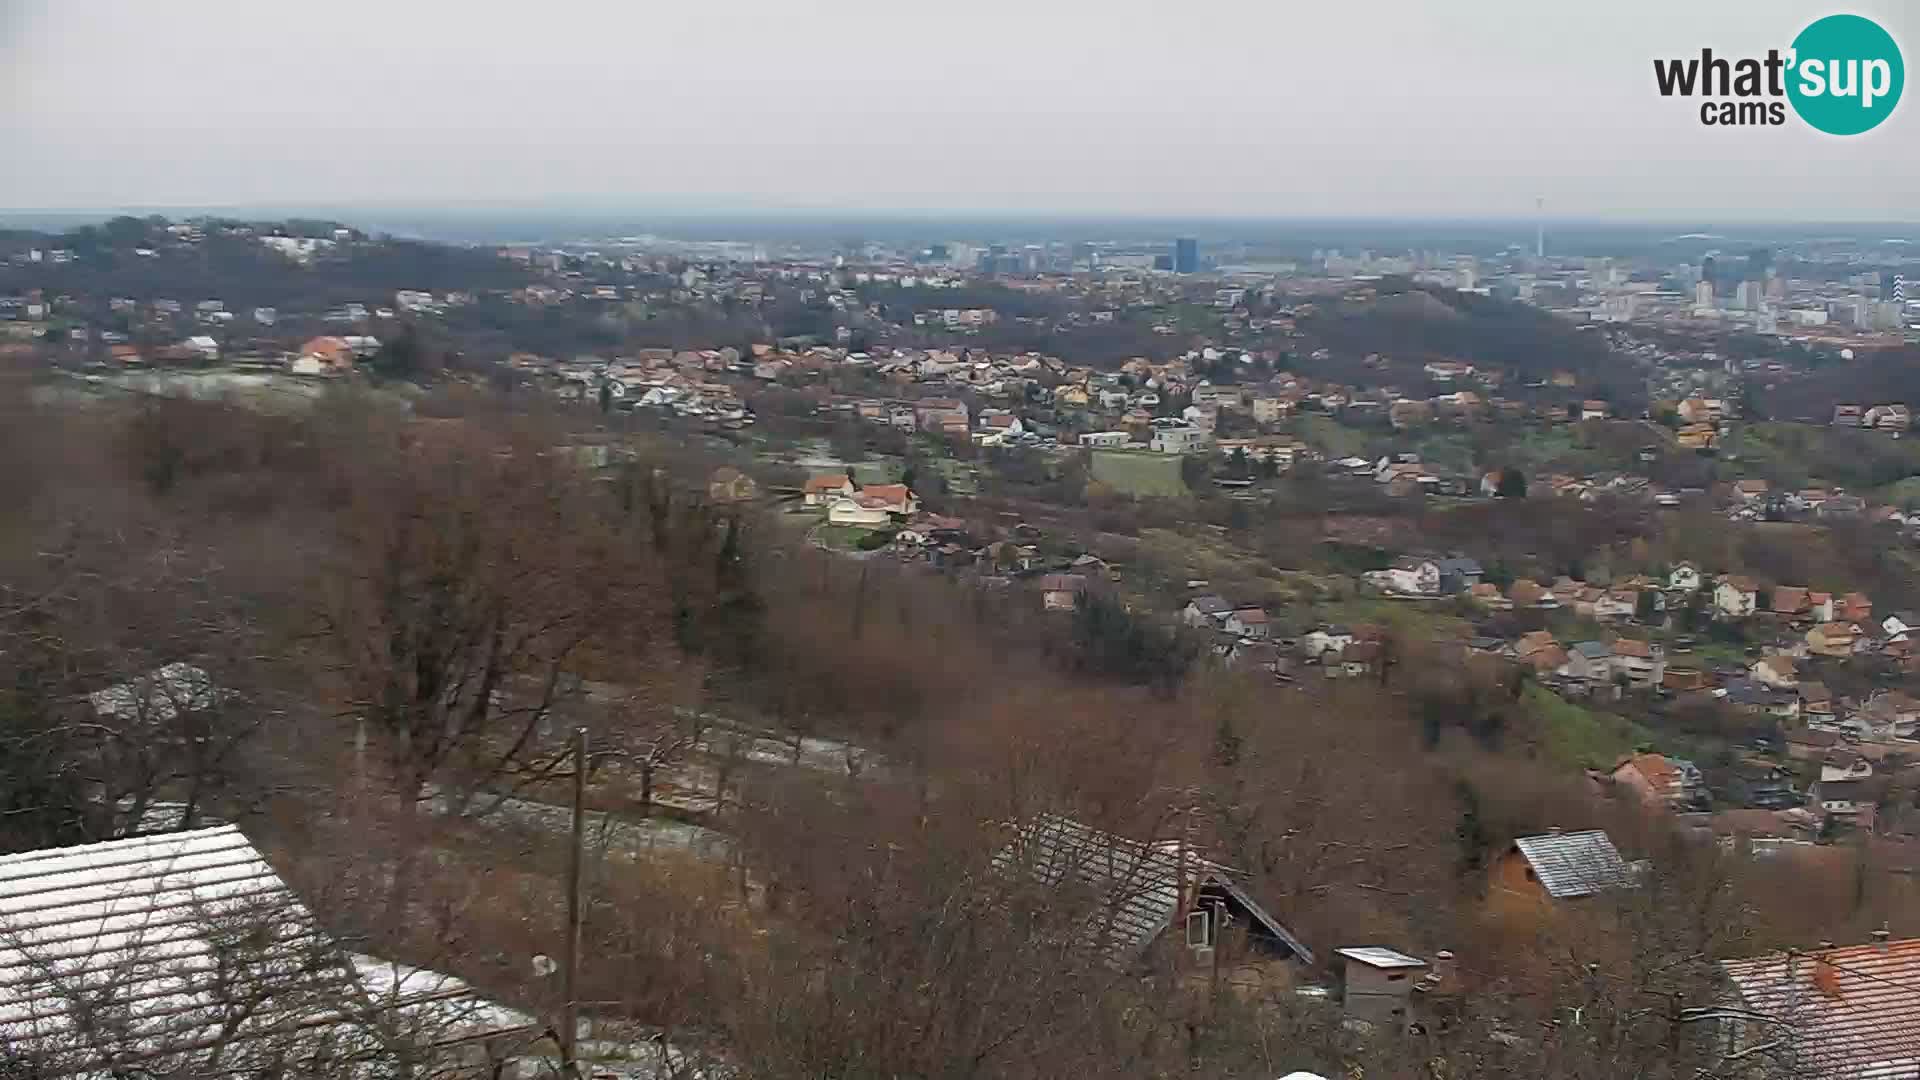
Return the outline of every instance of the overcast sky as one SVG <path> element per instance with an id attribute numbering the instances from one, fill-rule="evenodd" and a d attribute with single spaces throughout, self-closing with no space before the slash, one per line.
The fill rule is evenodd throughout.
<path id="1" fill-rule="evenodd" d="M 1758 0 L 1570 4 L 1522 0 L 1368 2 L 1029 0 L 934 4 L 911 0 L 624 0 L 618 3 L 358 2 L 0 0 L 0 207 L 26 209 L 217 205 L 602 203 L 641 208 L 813 207 L 1218 215 L 1524 217 L 1544 195 L 1550 216 L 1634 219 L 1920 219 L 1920 100 L 1907 100 L 1877 131 L 1847 139 L 1821 136 L 1792 118 L 1785 127 L 1704 128 L 1693 103 L 1657 97 L 1650 62 L 1657 56 L 1764 54 L 1820 15 L 1848 9 L 1877 18 L 1912 50 L 1920 9 L 1894 0 L 1854 0 L 1847 8 Z"/>

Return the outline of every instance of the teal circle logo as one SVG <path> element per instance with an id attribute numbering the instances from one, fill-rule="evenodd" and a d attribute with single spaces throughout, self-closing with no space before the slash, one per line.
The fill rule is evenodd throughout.
<path id="1" fill-rule="evenodd" d="M 1841 14 L 1824 17 L 1807 26 L 1793 41 L 1788 96 L 1796 113 L 1814 128 L 1831 135 L 1856 135 L 1872 129 L 1886 119 L 1897 105 L 1904 85 L 1904 67 L 1899 47 L 1892 37 L 1874 21 L 1857 15 Z"/>

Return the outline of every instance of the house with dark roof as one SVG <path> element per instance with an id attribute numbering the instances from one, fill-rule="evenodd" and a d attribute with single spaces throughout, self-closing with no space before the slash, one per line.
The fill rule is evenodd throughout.
<path id="1" fill-rule="evenodd" d="M 1037 886 L 1055 894 L 1078 915 L 1077 945 L 1098 952 L 1110 964 L 1125 971 L 1165 962 L 1177 969 L 1219 966 L 1233 981 L 1256 980 L 1314 961 L 1314 954 L 1246 891 L 1237 872 L 1204 857 L 1183 840 L 1142 841 L 1124 837 L 1058 815 L 1042 815 L 1017 827 L 1010 842 L 993 856 L 993 867 L 1019 884 Z"/>
<path id="2" fill-rule="evenodd" d="M 1634 885 L 1635 874 L 1604 831 L 1596 830 L 1557 832 L 1518 838 L 1491 864 L 1491 888 L 1495 900 L 1533 902 L 1574 900 Z"/>
<path id="3" fill-rule="evenodd" d="M 1224 598 L 1211 594 L 1204 594 L 1193 597 L 1182 613 L 1182 619 L 1188 626 L 1198 629 L 1212 629 L 1217 628 L 1233 608 Z"/>
<path id="4" fill-rule="evenodd" d="M 1462 557 L 1452 557 L 1436 560 L 1440 593 L 1449 595 L 1464 592 L 1480 582 L 1485 572 L 1475 559 Z"/>
<path id="5" fill-rule="evenodd" d="M 1576 643 L 1569 648 L 1567 661 L 1561 671 L 1562 675 L 1590 683 L 1603 683 L 1611 680 L 1613 669 L 1613 647 L 1606 642 L 1590 640 Z"/>
<path id="6" fill-rule="evenodd" d="M 1795 692 L 1767 686 L 1752 678 L 1745 676 L 1728 679 L 1722 691 L 1724 700 L 1737 709 L 1748 714 L 1766 714 L 1789 720 L 1796 719 L 1800 711 L 1800 698 Z"/>

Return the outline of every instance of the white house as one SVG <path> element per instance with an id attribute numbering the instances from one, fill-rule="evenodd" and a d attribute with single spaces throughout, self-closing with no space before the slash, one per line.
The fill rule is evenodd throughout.
<path id="1" fill-rule="evenodd" d="M 1131 440 L 1130 433 L 1123 431 L 1085 432 L 1079 436 L 1080 445 L 1092 448 L 1112 448 L 1125 447 Z"/>
<path id="2" fill-rule="evenodd" d="M 1438 595 L 1440 588 L 1440 572 L 1438 564 L 1434 560 L 1401 557 L 1385 573 L 1387 586 L 1394 592 L 1412 595 Z"/>
<path id="3" fill-rule="evenodd" d="M 857 495 L 837 499 L 829 506 L 828 523 L 839 526 L 878 527 L 888 524 L 892 518 L 884 504 L 877 500 L 868 500 Z"/>
<path id="4" fill-rule="evenodd" d="M 1337 654 L 1353 643 L 1354 637 L 1351 631 L 1342 626 L 1330 626 L 1316 629 L 1301 637 L 1301 648 L 1309 656 L 1319 657 L 1329 652 Z"/>
<path id="5" fill-rule="evenodd" d="M 1184 454 L 1196 452 L 1204 448 L 1206 441 L 1206 433 L 1198 428 L 1187 426 L 1169 426 L 1160 428 L 1154 431 L 1151 444 L 1152 449 L 1158 452 L 1172 454 Z"/>
<path id="6" fill-rule="evenodd" d="M 1716 611 L 1725 618 L 1738 618 L 1751 616 L 1756 609 L 1758 588 L 1756 583 L 1745 577 L 1731 576 L 1719 579 L 1714 592 L 1714 603 Z"/>
<path id="7" fill-rule="evenodd" d="M 1689 562 L 1682 562 L 1675 565 L 1669 573 L 1668 588 L 1675 591 L 1691 593 L 1699 590 L 1703 584 L 1703 579 L 1699 569 Z"/>
<path id="8" fill-rule="evenodd" d="M 220 353 L 220 346 L 214 338 L 204 335 L 196 335 L 186 339 L 183 344 L 186 348 L 191 350 L 204 360 L 217 360 Z"/>

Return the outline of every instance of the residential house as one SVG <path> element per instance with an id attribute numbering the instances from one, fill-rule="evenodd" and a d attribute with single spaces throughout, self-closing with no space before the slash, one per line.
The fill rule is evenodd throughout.
<path id="1" fill-rule="evenodd" d="M 1385 573 L 1385 579 L 1388 586 L 1394 592 L 1410 595 L 1439 595 L 1441 588 L 1441 575 L 1439 563 L 1435 560 L 1404 556 L 1395 561 Z"/>
<path id="2" fill-rule="evenodd" d="M 1750 578 L 1739 576 L 1729 576 L 1719 579 L 1714 591 L 1714 604 L 1716 612 L 1726 618 L 1741 618 L 1753 615 L 1757 607 L 1758 585 Z"/>
<path id="3" fill-rule="evenodd" d="M 844 473 L 812 475 L 805 481 L 802 500 L 804 505 L 814 507 L 826 507 L 843 498 L 849 497 L 856 491 L 851 478 Z"/>
<path id="4" fill-rule="evenodd" d="M 1674 565 L 1669 572 L 1667 586 L 1670 590 L 1686 593 L 1695 592 L 1702 588 L 1704 581 L 1701 573 L 1695 565 L 1689 562 L 1681 562 Z"/>
<path id="5" fill-rule="evenodd" d="M 1852 655 L 1861 642 L 1863 635 L 1858 625 L 1850 622 L 1832 622 L 1819 624 L 1807 631 L 1805 638 L 1809 652 L 1822 656 L 1842 658 Z"/>
<path id="6" fill-rule="evenodd" d="M 1850 592 L 1836 600 L 1833 615 L 1833 620 L 1854 623 L 1869 623 L 1872 619 L 1873 606 L 1871 600 L 1862 592 Z"/>
<path id="7" fill-rule="evenodd" d="M 526 1053 L 546 1027 L 531 1018 L 481 1000 L 456 979 L 405 968 L 406 977 L 382 978 L 375 958 L 352 956 L 334 941 L 237 827 L 222 826 L 0 856 L 0 971 L 0 1011 L 6 1015 L 7 1058 L 37 1064 L 33 1076 L 76 1080 L 124 1073 L 155 1076 L 284 1074 L 292 1062 L 306 1075 L 349 1075 L 406 1069 L 387 1041 L 393 1027 L 409 1030 L 438 1052 L 466 1056 L 456 1047 L 470 1046 L 476 1067 Z M 101 1037 L 87 1022 L 97 1016 L 111 1016 L 109 1030 L 139 1032 L 135 1042 Z"/>
<path id="8" fill-rule="evenodd" d="M 1689 666 L 1668 665 L 1664 670 L 1660 686 L 1664 689 L 1679 692 L 1707 690 L 1712 684 L 1711 676 L 1705 671 L 1697 667 Z"/>
<path id="9" fill-rule="evenodd" d="M 1582 421 L 1603 420 L 1610 416 L 1610 405 L 1604 401 L 1590 399 L 1582 402 L 1580 406 L 1580 417 Z"/>
<path id="10" fill-rule="evenodd" d="M 1787 731 L 1785 737 L 1788 756 L 1793 760 L 1814 761 L 1820 760 L 1840 744 L 1842 736 L 1837 731 L 1815 728 L 1794 728 Z"/>
<path id="11" fill-rule="evenodd" d="M 1450 595 L 1464 592 L 1480 582 L 1485 570 L 1474 559 L 1461 557 L 1450 557 L 1437 560 L 1439 592 Z"/>
<path id="12" fill-rule="evenodd" d="M 1545 587 L 1530 579 L 1523 578 L 1514 581 L 1507 591 L 1507 597 L 1514 608 L 1532 608 L 1557 607 L 1558 603 Z"/>
<path id="13" fill-rule="evenodd" d="M 711 474 L 708 486 L 709 499 L 713 502 L 727 504 L 749 502 L 758 497 L 758 486 L 750 476 L 731 466 L 721 466 Z"/>
<path id="14" fill-rule="evenodd" d="M 1228 614 L 1235 609 L 1223 598 L 1212 594 L 1203 594 L 1192 598 L 1182 613 L 1182 620 L 1190 627 L 1198 629 L 1216 629 L 1221 625 Z"/>
<path id="15" fill-rule="evenodd" d="M 1726 1062 L 1715 1074 L 1743 1073 L 1756 1065 L 1767 1072 L 1816 1080 L 1893 1077 L 1920 1073 L 1920 1011 L 1912 1008 L 1913 987 L 1920 985 L 1920 939 L 1893 940 L 1879 931 L 1871 944 L 1778 953 L 1720 963 L 1728 991 L 1718 1033 L 1712 1041 Z"/>
<path id="16" fill-rule="evenodd" d="M 1294 410 L 1294 402 L 1287 398 L 1268 396 L 1258 396 L 1253 399 L 1251 406 L 1252 417 L 1257 424 L 1270 425 L 1278 423 L 1291 415 Z"/>
<path id="17" fill-rule="evenodd" d="M 1314 962 L 1313 953 L 1258 903 L 1231 869 L 1205 858 L 1181 840 L 1143 842 L 1099 830 L 1065 817 L 1042 816 L 1017 827 L 1009 844 L 994 855 L 993 869 L 1018 881 L 1058 894 L 1064 902 L 1087 907 L 1083 941 L 1116 968 L 1127 970 L 1164 965 L 1180 971 L 1223 976 L 1232 985 L 1289 984 L 1298 970 Z"/>
<path id="18" fill-rule="evenodd" d="M 1822 757 L 1819 778 L 1823 783 L 1870 779 L 1874 774 L 1874 766 L 1868 758 L 1850 750 L 1835 748 Z"/>
<path id="19" fill-rule="evenodd" d="M 1088 578 L 1077 574 L 1046 574 L 1039 579 L 1043 611 L 1071 611 L 1077 607 L 1088 586 Z"/>
<path id="20" fill-rule="evenodd" d="M 1893 690 L 1875 693 L 1860 710 L 1857 716 L 1878 731 L 1899 738 L 1911 738 L 1920 726 L 1920 702 L 1904 691 Z"/>
<path id="21" fill-rule="evenodd" d="M 1789 618 L 1807 614 L 1811 606 L 1808 599 L 1808 590 L 1802 586 L 1777 586 L 1771 591 L 1769 609 L 1772 614 Z"/>
<path id="22" fill-rule="evenodd" d="M 1893 403 L 1872 406 L 1865 411 L 1861 419 L 1861 426 L 1886 430 L 1905 431 L 1912 427 L 1912 417 L 1909 409 L 1905 404 Z"/>
<path id="23" fill-rule="evenodd" d="M 1834 716 L 1834 705 L 1831 692 L 1824 683 L 1812 681 L 1800 681 L 1796 689 L 1800 698 L 1802 714 L 1809 724 L 1814 724 L 1833 721 Z"/>
<path id="24" fill-rule="evenodd" d="M 1677 809 L 1691 807 L 1706 795 L 1706 786 L 1700 770 L 1691 762 L 1651 753 L 1636 753 L 1621 760 L 1610 774 L 1614 782 L 1632 793 L 1645 805 L 1652 808 Z"/>
<path id="25" fill-rule="evenodd" d="M 1715 425 L 1708 423 L 1687 424 L 1677 429 L 1675 435 L 1676 445 L 1682 449 L 1703 450 L 1713 449 L 1719 441 L 1719 431 Z"/>
<path id="26" fill-rule="evenodd" d="M 1716 423 L 1725 417 L 1726 405 L 1725 400 L 1704 398 L 1693 396 L 1682 400 L 1678 405 L 1676 411 L 1679 418 L 1684 424 L 1691 425 Z"/>
<path id="27" fill-rule="evenodd" d="M 1819 812 L 1823 819 L 1836 821 L 1843 824 L 1864 823 L 1870 819 L 1877 801 L 1877 795 L 1869 781 L 1862 779 L 1846 779 L 1827 781 L 1824 776 L 1814 782 L 1809 794 L 1809 804 Z"/>
<path id="28" fill-rule="evenodd" d="M 919 509 L 918 499 L 906 484 L 878 484 L 862 486 L 857 493 L 864 499 L 876 501 L 892 514 L 911 515 Z"/>
<path id="29" fill-rule="evenodd" d="M 320 336 L 308 340 L 300 348 L 291 361 L 290 369 L 292 374 L 310 376 L 326 376 L 346 374 L 353 370 L 355 359 L 353 351 L 344 338 L 336 336 Z"/>
<path id="30" fill-rule="evenodd" d="M 1265 639 L 1269 636 L 1271 627 L 1268 614 L 1262 607 L 1251 606 L 1236 608 L 1228 612 L 1223 621 L 1224 631 L 1242 638 Z"/>
<path id="31" fill-rule="evenodd" d="M 1795 693 L 1766 686 L 1751 678 L 1737 677 L 1727 681 L 1723 689 L 1724 700 L 1739 711 L 1754 715 L 1769 715 L 1785 720 L 1796 720 L 1800 714 L 1800 699 Z"/>
<path id="32" fill-rule="evenodd" d="M 1337 654 L 1357 639 L 1355 633 L 1347 627 L 1336 625 L 1317 627 L 1300 639 L 1301 650 L 1306 656 L 1318 658 L 1330 653 Z M 1187 621 L 1193 626 L 1192 605 L 1188 609 Z"/>
<path id="33" fill-rule="evenodd" d="M 1484 582 L 1473 586 L 1468 591 L 1469 598 L 1477 604 L 1491 610 L 1510 610 L 1513 606 L 1512 601 L 1502 594 L 1498 586 L 1491 583 Z"/>
<path id="34" fill-rule="evenodd" d="M 1772 654 L 1755 661 L 1749 669 L 1752 677 L 1763 685 L 1776 689 L 1794 689 L 1799 683 L 1797 666 L 1793 657 L 1785 654 Z"/>
<path id="35" fill-rule="evenodd" d="M 1632 638 L 1616 638 L 1611 644 L 1614 675 L 1626 679 L 1628 685 L 1636 689 L 1647 690 L 1662 686 L 1665 669 L 1664 645 Z"/>
<path id="36" fill-rule="evenodd" d="M 1344 647 L 1340 652 L 1337 663 L 1329 664 L 1323 659 L 1324 671 L 1328 677 L 1339 677 L 1356 678 L 1375 673 L 1383 659 L 1384 650 L 1381 642 L 1374 640 L 1357 640 Z"/>
<path id="37" fill-rule="evenodd" d="M 1157 427 L 1153 432 L 1150 443 L 1151 449 L 1157 452 L 1169 454 L 1186 454 L 1198 452 L 1206 447 L 1207 434 L 1199 428 L 1187 425 L 1171 426 Z"/>
<path id="38" fill-rule="evenodd" d="M 984 440 L 1003 441 L 1017 438 L 1026 432 L 1026 428 L 1019 417 L 1010 412 L 1002 410 L 983 410 L 978 419 L 978 436 Z"/>
<path id="39" fill-rule="evenodd" d="M 1633 618 L 1638 608 L 1639 592 L 1635 589 L 1623 587 L 1604 590 L 1594 590 L 1589 602 L 1591 617 L 1601 621 L 1614 621 Z"/>
<path id="40" fill-rule="evenodd" d="M 971 428 L 971 415 L 968 406 L 960 400 L 951 398 L 926 398 L 915 402 L 915 417 L 919 431 L 965 436 Z"/>
<path id="41" fill-rule="evenodd" d="M 1607 643 L 1599 641 L 1584 641 L 1576 643 L 1569 648 L 1567 662 L 1560 670 L 1558 674 L 1590 684 L 1611 682 L 1614 668 L 1612 647 Z"/>
<path id="42" fill-rule="evenodd" d="M 838 526 L 873 528 L 883 527 L 891 523 L 892 515 L 885 500 L 870 497 L 862 493 L 836 498 L 828 507 L 828 523 Z"/>
<path id="43" fill-rule="evenodd" d="M 1558 832 L 1518 838 L 1490 865 L 1491 890 L 1495 900 L 1531 904 L 1579 899 L 1634 885 L 1635 873 L 1604 831 L 1596 830 Z"/>

